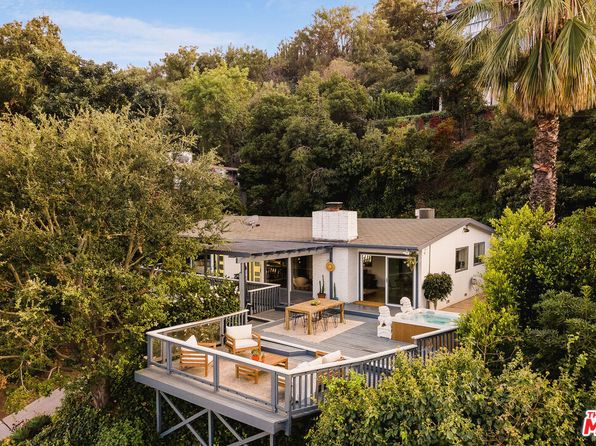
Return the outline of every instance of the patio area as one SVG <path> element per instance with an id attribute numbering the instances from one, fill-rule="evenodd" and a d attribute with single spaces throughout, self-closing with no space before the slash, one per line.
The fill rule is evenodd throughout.
<path id="1" fill-rule="evenodd" d="M 271 322 L 262 323 L 255 326 L 255 331 L 265 338 L 282 343 L 298 344 L 313 350 L 320 350 L 329 352 L 340 350 L 345 357 L 354 358 L 398 348 L 408 344 L 377 337 L 377 329 L 378 321 L 370 317 L 346 314 L 346 324 L 338 323 L 337 327 L 331 325 L 327 331 L 320 330 L 311 335 L 306 334 L 304 328 L 300 323 L 295 326 L 291 325 L 290 330 L 284 330 L 284 312 L 280 311 L 267 312 L 268 317 L 276 319 Z"/>

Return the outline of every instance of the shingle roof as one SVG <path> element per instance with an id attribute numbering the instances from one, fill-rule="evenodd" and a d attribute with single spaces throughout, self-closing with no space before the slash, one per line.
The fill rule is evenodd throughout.
<path id="1" fill-rule="evenodd" d="M 358 238 L 345 244 L 349 246 L 386 247 L 400 247 L 421 248 L 465 225 L 471 225 L 487 232 L 492 232 L 491 228 L 469 218 L 400 219 L 390 218 L 358 218 Z M 223 233 L 223 238 L 229 241 L 254 240 L 288 241 L 301 242 L 313 242 L 311 231 L 311 217 L 281 217 L 259 216 L 255 224 L 251 225 L 245 223 L 249 217 L 243 216 L 229 216 L 224 219 L 227 224 L 227 231 Z M 343 244 L 335 242 L 335 246 Z"/>

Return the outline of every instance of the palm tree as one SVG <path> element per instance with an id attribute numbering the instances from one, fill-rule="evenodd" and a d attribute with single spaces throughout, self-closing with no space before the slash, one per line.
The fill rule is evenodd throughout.
<path id="1" fill-rule="evenodd" d="M 451 32 L 464 33 L 465 41 L 460 47 L 453 63 L 455 72 L 472 58 L 479 58 L 483 63 L 478 79 L 479 87 L 486 89 L 504 104 L 510 103 L 526 118 L 534 121 L 536 128 L 533 144 L 533 173 L 529 204 L 534 208 L 541 206 L 552 213 L 552 222 L 554 222 L 557 186 L 556 165 L 558 148 L 559 116 L 594 107 L 595 101 L 596 46 L 595 33 L 596 8 L 594 0 L 481 0 L 462 9 L 448 28 Z M 485 21 L 488 25 L 474 35 L 469 30 L 479 21 Z"/>

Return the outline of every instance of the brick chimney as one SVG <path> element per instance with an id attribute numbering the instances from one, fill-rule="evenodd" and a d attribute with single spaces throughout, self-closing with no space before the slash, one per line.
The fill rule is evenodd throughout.
<path id="1" fill-rule="evenodd" d="M 357 211 L 342 210 L 343 203 L 339 202 L 328 202 L 323 210 L 312 212 L 312 234 L 313 240 L 342 241 L 346 242 L 354 240 L 358 237 L 357 222 Z"/>

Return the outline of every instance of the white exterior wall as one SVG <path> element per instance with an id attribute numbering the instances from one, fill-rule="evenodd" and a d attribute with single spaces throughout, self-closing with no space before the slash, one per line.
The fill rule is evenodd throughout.
<path id="1" fill-rule="evenodd" d="M 224 256 L 224 276 L 230 278 L 234 278 L 235 275 L 240 273 L 240 264 L 236 262 L 235 258 L 231 258 L 227 256 Z"/>
<path id="2" fill-rule="evenodd" d="M 463 227 L 437 241 L 428 247 L 423 249 L 426 253 L 421 256 L 420 261 L 421 271 L 419 295 L 421 299 L 420 307 L 425 307 L 426 303 L 421 288 L 424 278 L 429 272 L 436 273 L 445 272 L 451 275 L 453 282 L 453 290 L 450 296 L 445 301 L 437 303 L 437 308 L 440 309 L 471 297 L 478 292 L 478 287 L 472 284 L 472 278 L 480 276 L 485 270 L 484 264 L 473 265 L 474 243 L 485 242 L 485 251 L 488 253 L 490 236 L 487 232 L 469 226 L 469 232 L 464 232 Z M 456 248 L 468 247 L 468 266 L 467 270 L 455 272 L 455 256 Z"/>
<path id="3" fill-rule="evenodd" d="M 329 273 L 326 268 L 326 264 L 329 258 L 328 252 L 323 254 L 319 254 L 313 255 L 312 261 L 313 275 L 313 281 L 312 292 L 313 298 L 316 297 L 319 291 L 319 283 L 323 275 L 325 282 L 325 289 L 328 295 L 329 287 Z"/>

